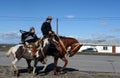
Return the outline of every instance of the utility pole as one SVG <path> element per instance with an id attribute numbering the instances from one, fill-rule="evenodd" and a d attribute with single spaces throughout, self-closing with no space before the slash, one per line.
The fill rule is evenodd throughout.
<path id="1" fill-rule="evenodd" d="M 56 20 L 56 34 L 58 34 L 58 17 Z"/>

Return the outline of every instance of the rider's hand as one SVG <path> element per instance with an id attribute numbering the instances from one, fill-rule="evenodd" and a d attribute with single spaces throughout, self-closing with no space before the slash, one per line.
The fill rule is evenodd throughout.
<path id="1" fill-rule="evenodd" d="M 50 32 L 49 30 L 49 34 L 52 34 L 51 30 Z"/>

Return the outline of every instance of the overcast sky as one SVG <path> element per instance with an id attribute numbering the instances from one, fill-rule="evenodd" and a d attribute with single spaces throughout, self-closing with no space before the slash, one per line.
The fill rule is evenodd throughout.
<path id="1" fill-rule="evenodd" d="M 59 35 L 66 36 L 70 36 L 81 39 L 98 39 L 113 40 L 120 39 L 120 0 L 0 0 L 0 43 L 19 43 L 20 41 L 20 35 L 21 35 L 19 31 L 20 29 L 28 31 L 30 27 L 34 26 L 36 30 L 36 34 L 40 37 L 42 37 L 41 31 L 40 29 L 42 24 L 45 20 L 48 15 L 49 17 L 49 15 L 53 17 L 52 26 L 53 30 L 56 31 L 56 18 L 58 18 L 59 26 Z"/>

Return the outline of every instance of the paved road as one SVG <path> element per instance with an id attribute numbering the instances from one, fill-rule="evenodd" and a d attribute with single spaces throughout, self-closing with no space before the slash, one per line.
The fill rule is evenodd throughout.
<path id="1" fill-rule="evenodd" d="M 104 72 L 120 72 L 120 56 L 100 56 L 96 55 L 98 56 L 94 55 L 76 55 L 72 57 L 71 58 L 67 57 L 69 63 L 68 64 L 67 68 L 70 68 L 75 69 L 81 71 L 89 71 Z M 9 58 L 5 57 L 5 52 L 0 52 L 0 65 L 9 66 L 10 66 L 11 62 L 13 59 L 12 57 Z M 26 67 L 27 65 L 25 60 L 23 59 L 21 59 L 17 64 L 17 66 Z M 53 59 L 52 57 L 48 57 L 48 61 L 47 64 L 49 64 L 53 63 Z M 59 59 L 58 66 L 62 66 L 64 63 L 60 60 Z M 39 63 L 38 66 L 42 65 L 43 64 Z"/>

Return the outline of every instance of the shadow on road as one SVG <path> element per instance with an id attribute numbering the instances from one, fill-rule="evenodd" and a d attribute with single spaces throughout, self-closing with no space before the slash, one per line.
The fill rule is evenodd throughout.
<path id="1" fill-rule="evenodd" d="M 45 72 L 38 72 L 44 67 L 42 66 L 37 66 L 36 71 L 37 75 L 46 75 L 50 73 L 51 72 L 53 72 L 53 68 L 54 64 L 52 63 L 48 65 Z M 59 66 L 57 66 L 57 70 L 59 72 L 57 73 L 64 74 L 68 72 L 70 72 L 79 71 L 79 70 L 72 68 L 65 68 L 65 69 L 64 73 L 61 73 L 59 70 L 62 68 Z M 26 69 L 19 69 L 19 73 L 28 73 L 27 67 Z"/>

